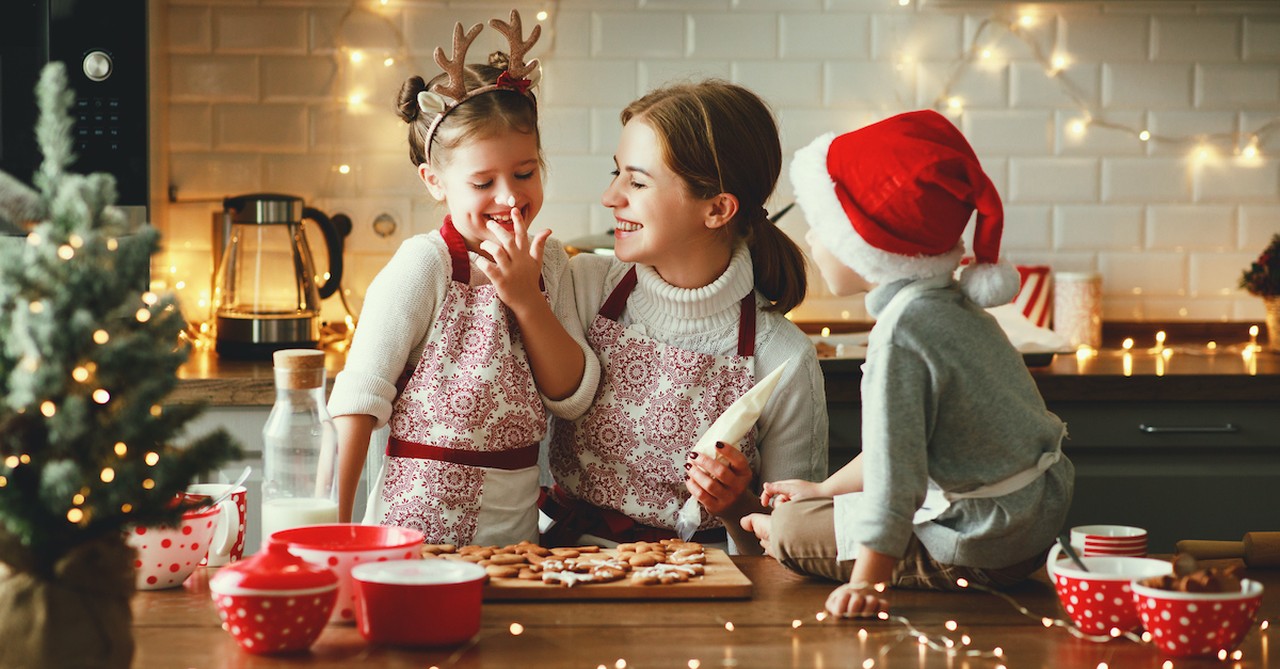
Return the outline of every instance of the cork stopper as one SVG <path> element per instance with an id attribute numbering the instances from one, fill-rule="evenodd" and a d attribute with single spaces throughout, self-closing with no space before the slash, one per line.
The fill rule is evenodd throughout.
<path id="1" fill-rule="evenodd" d="M 307 389 L 320 387 L 324 384 L 325 372 L 325 355 L 323 351 L 312 349 L 285 349 L 274 352 L 273 358 L 276 386 L 281 389 Z"/>

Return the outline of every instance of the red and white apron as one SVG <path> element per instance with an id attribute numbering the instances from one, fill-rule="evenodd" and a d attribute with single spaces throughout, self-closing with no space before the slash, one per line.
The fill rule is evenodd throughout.
<path id="1" fill-rule="evenodd" d="M 543 500 L 543 511 L 557 523 L 544 538 L 545 543 L 576 543 L 578 535 L 586 534 L 618 542 L 673 537 L 678 511 L 690 494 L 685 486 L 687 455 L 699 437 L 730 404 L 753 386 L 756 313 L 754 291 L 742 298 L 737 355 L 719 356 L 684 350 L 651 338 L 633 328 L 624 328 L 618 320 L 638 279 L 633 266 L 605 301 L 587 334 L 588 342 L 599 357 L 603 376 L 591 408 L 576 421 L 555 421 L 550 450 L 550 468 L 557 485 Z M 724 541 L 724 531 L 713 516 L 704 521 L 695 540 Z M 759 467 L 754 428 L 739 446 L 755 470 Z"/>
<path id="2" fill-rule="evenodd" d="M 1062 457 L 1061 449 L 1041 454 L 1035 465 L 1011 475 L 1005 479 L 962 492 L 946 491 L 930 477 L 925 498 L 912 520 L 915 525 L 931 522 L 947 511 L 953 502 L 963 499 L 995 498 L 1013 493 L 1035 482 Z M 907 306 L 925 292 L 948 285 L 951 280 L 949 275 L 930 279 L 916 281 L 899 290 L 877 316 L 875 326 L 868 336 L 868 348 L 890 345 L 892 331 Z M 850 527 L 859 513 L 863 493 L 855 492 L 834 496 L 834 513 L 837 544 L 837 559 L 842 561 L 855 559 L 860 545 Z M 865 380 L 867 365 L 875 364 L 869 354 L 863 368 Z"/>
<path id="3" fill-rule="evenodd" d="M 452 263 L 452 277 L 416 366 L 402 378 L 392 412 L 386 462 L 371 493 L 365 521 L 422 530 L 428 543 L 504 545 L 524 540 L 537 541 L 538 443 L 546 431 L 546 413 L 531 372 L 517 326 L 492 285 L 470 286 L 471 267 L 465 242 L 447 217 L 441 229 Z"/>

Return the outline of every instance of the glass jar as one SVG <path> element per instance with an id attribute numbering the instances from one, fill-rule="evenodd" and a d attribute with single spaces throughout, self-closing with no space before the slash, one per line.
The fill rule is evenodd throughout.
<path id="1" fill-rule="evenodd" d="M 325 402 L 325 357 L 322 351 L 306 349 L 285 349 L 273 353 L 276 399 L 263 429 L 264 459 L 262 534 L 264 546 L 272 533 L 280 530 L 305 525 L 337 522 L 337 445 L 336 432 Z"/>

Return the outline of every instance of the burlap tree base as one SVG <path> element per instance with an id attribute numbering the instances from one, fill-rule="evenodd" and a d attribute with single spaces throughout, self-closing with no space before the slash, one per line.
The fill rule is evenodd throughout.
<path id="1" fill-rule="evenodd" d="M 70 551 L 54 566 L 52 578 L 29 571 L 4 572 L 8 569 L 0 565 L 0 667 L 30 669 L 128 669 L 135 649 L 132 636 L 130 601 L 134 588 L 133 550 L 120 537 L 89 542 Z"/>

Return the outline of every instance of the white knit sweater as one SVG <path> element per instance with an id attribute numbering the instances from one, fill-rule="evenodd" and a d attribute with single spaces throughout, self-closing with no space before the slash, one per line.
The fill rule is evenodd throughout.
<path id="1" fill-rule="evenodd" d="M 389 419 L 396 394 L 396 383 L 406 368 L 416 366 L 452 276 L 452 268 L 447 247 L 438 230 L 406 240 L 369 286 L 345 366 L 335 380 L 328 404 L 329 411 L 333 416 L 360 414 L 373 415 L 380 427 Z M 599 375 L 599 362 L 587 345 L 580 326 L 574 316 L 573 296 L 568 279 L 568 256 L 559 242 L 548 238 L 544 251 L 542 276 L 554 313 L 583 351 L 586 363 L 582 382 L 572 396 L 556 401 L 543 397 L 544 403 L 553 415 L 572 419 L 582 415 L 590 405 L 596 391 Z M 489 281 L 476 265 L 477 253 L 469 252 L 471 285 L 484 285 Z"/>
<path id="2" fill-rule="evenodd" d="M 824 381 L 813 344 L 803 332 L 781 314 L 757 309 L 754 376 L 758 380 L 786 361 L 792 360 L 758 422 L 757 444 L 761 457 L 761 470 L 756 483 L 792 478 L 820 481 L 827 476 L 828 428 Z M 664 281 L 651 266 L 637 265 L 638 281 L 619 320 L 621 324 L 638 330 L 655 339 L 683 349 L 714 355 L 735 355 L 737 350 L 741 298 L 754 288 L 753 268 L 749 251 L 744 245 L 736 249 L 728 269 L 715 282 L 698 289 L 677 288 Z M 632 265 L 609 257 L 582 254 L 571 259 L 569 265 L 581 328 L 587 330 L 608 295 Z M 767 306 L 766 300 L 757 294 L 757 307 Z"/>

